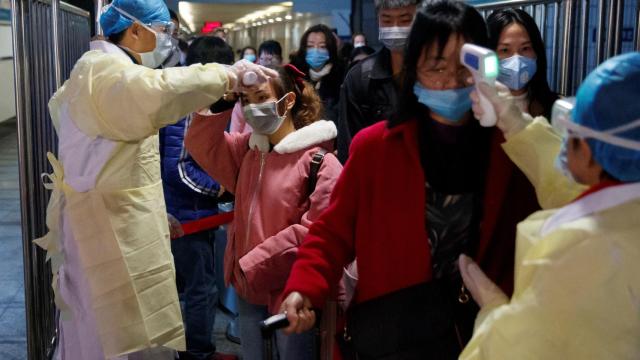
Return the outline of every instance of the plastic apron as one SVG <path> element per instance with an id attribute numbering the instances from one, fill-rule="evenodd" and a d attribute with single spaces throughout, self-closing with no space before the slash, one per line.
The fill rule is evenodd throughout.
<path id="1" fill-rule="evenodd" d="M 53 191 L 47 211 L 47 224 L 51 232 L 34 242 L 47 250 L 47 257 L 52 260 L 53 281 L 56 303 L 62 312 L 61 327 L 61 342 L 57 355 L 63 359 L 93 359 L 134 358 L 125 355 L 147 348 L 162 346 L 179 350 L 185 350 L 184 330 L 175 282 L 175 276 L 161 178 L 143 187 L 105 190 L 96 187 L 99 176 L 119 149 L 133 145 L 98 138 L 92 139 L 81 133 L 64 111 L 61 111 L 60 153 L 63 164 L 59 163 L 52 154 L 47 154 L 54 172 L 45 176 L 51 181 L 44 185 Z M 136 154 L 157 146 L 157 136 L 152 136 L 135 144 Z M 149 161 L 160 162 L 155 154 Z"/>

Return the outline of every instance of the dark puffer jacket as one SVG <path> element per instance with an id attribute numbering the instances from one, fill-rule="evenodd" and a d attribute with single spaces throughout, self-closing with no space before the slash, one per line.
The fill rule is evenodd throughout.
<path id="1" fill-rule="evenodd" d="M 191 120 L 190 116 L 174 124 L 160 130 L 160 149 L 162 178 L 167 211 L 175 217 L 182 223 L 217 214 L 217 195 L 220 189 L 220 185 L 202 170 L 199 165 L 195 162 L 184 146 L 184 136 Z"/>

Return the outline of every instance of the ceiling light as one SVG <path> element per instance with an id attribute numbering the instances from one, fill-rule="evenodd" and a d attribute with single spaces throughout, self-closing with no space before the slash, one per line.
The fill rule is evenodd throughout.
<path id="1" fill-rule="evenodd" d="M 280 17 L 276 17 L 276 19 L 275 20 L 279 22 L 283 21 L 284 20 Z"/>
<path id="2" fill-rule="evenodd" d="M 290 15 L 286 15 L 285 18 L 287 20 L 291 20 L 292 18 L 292 16 Z"/>
<path id="3" fill-rule="evenodd" d="M 274 23 L 274 19 L 269 19 L 268 22 L 270 23 Z"/>

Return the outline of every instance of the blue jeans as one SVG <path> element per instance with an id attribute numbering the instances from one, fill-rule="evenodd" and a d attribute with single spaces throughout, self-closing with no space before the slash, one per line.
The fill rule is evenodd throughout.
<path id="1" fill-rule="evenodd" d="M 176 269 L 177 282 L 183 284 L 183 295 L 184 307 L 183 320 L 185 324 L 187 350 L 186 359 L 207 359 L 215 353 L 215 345 L 213 341 L 213 329 L 215 321 L 217 298 L 216 278 L 214 264 L 214 249 L 215 231 L 206 231 L 186 236 L 170 241 Z"/>
<path id="2" fill-rule="evenodd" d="M 262 335 L 258 323 L 272 315 L 268 311 L 267 306 L 255 305 L 249 303 L 240 297 L 238 297 L 238 303 L 240 334 L 242 346 L 242 360 L 264 360 Z M 285 335 L 282 331 L 277 331 L 275 335 L 276 339 L 274 349 L 273 359 L 286 360 L 314 360 L 316 356 L 315 332 L 313 328 L 312 330 L 299 334 Z"/>

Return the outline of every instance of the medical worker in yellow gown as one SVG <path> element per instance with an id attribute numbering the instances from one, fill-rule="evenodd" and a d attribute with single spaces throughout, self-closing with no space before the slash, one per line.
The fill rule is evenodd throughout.
<path id="1" fill-rule="evenodd" d="M 514 108 L 514 102 L 504 93 L 482 87 L 481 91 L 489 97 L 499 115 L 498 125 L 505 133 L 507 140 L 504 146 L 507 153 L 534 184 L 540 198 L 549 204 L 567 202 L 562 208 L 536 212 L 518 226 L 515 266 L 515 290 L 509 300 L 468 257 L 461 256 L 460 267 L 466 285 L 481 308 L 477 318 L 473 337 L 459 359 L 564 359 L 640 359 L 640 53 L 636 52 L 608 59 L 589 75 L 579 88 L 576 99 L 559 99 L 554 106 L 552 118 L 553 129 L 544 119 L 535 119 L 530 123 Z M 478 117 L 483 111 L 476 100 L 473 108 Z M 568 195 L 580 189 L 582 194 L 572 199 Z"/>
<path id="2" fill-rule="evenodd" d="M 47 250 L 52 262 L 56 303 L 61 310 L 60 341 L 55 357 L 65 360 L 133 359 L 142 358 L 164 359 L 159 347 L 184 350 L 185 340 L 180 308 L 176 289 L 174 266 L 169 243 L 169 230 L 161 182 L 158 143 L 158 129 L 217 101 L 227 90 L 238 89 L 239 81 L 248 70 L 253 71 L 261 82 L 275 72 L 243 61 L 230 67 L 213 64 L 155 70 L 171 52 L 172 24 L 163 0 L 115 0 L 101 15 L 100 22 L 109 41 L 96 41 L 76 64 L 69 78 L 50 100 L 49 108 L 59 139 L 59 160 L 49 155 L 54 172 L 46 176 L 46 186 L 53 191 L 47 214 L 48 235 L 35 241 Z"/>

